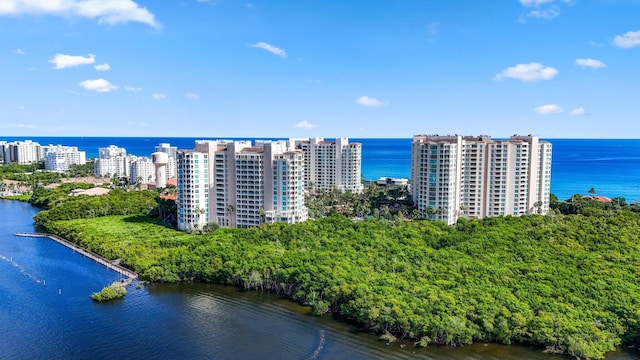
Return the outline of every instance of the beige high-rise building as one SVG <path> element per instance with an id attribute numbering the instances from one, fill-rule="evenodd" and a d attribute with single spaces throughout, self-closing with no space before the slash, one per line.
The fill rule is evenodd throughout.
<path id="1" fill-rule="evenodd" d="M 535 213 L 546 214 L 549 209 L 551 158 L 552 145 L 548 142 L 539 140 L 538 136 L 513 136 L 507 140 L 494 140 L 487 136 L 461 136 L 415 135 L 412 143 L 411 192 L 422 217 L 454 224 L 459 217 L 480 218 L 491 216 L 512 215 L 516 216 Z"/>
<path id="2" fill-rule="evenodd" d="M 303 152 L 295 149 L 287 141 L 259 141 L 254 145 L 249 141 L 212 140 L 198 140 L 192 153 L 206 154 L 209 161 L 207 165 L 208 221 L 227 227 L 252 227 L 267 222 L 277 222 L 296 223 L 304 221 L 308 218 L 308 211 L 304 205 Z M 180 163 L 182 157 L 178 156 L 178 169 L 185 169 Z M 179 170 L 178 189 L 185 176 L 180 176 Z M 183 208 L 182 213 L 186 215 L 190 210 Z M 179 195 L 179 213 L 181 208 Z"/>
<path id="3" fill-rule="evenodd" d="M 332 141 L 326 141 L 322 138 L 312 138 L 308 139 L 291 139 L 290 141 L 295 147 L 303 152 L 304 156 L 304 179 L 306 188 L 325 191 L 330 191 L 336 189 L 341 191 L 359 193 L 363 191 L 364 187 L 362 181 L 361 171 L 362 147 L 361 143 L 349 143 L 348 138 L 337 138 Z"/>

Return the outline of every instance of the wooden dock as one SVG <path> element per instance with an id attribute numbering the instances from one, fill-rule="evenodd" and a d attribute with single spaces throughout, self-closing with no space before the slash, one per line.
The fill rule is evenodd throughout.
<path id="1" fill-rule="evenodd" d="M 41 233 L 16 233 L 15 236 L 24 237 L 34 237 L 49 238 L 85 256 L 110 269 L 119 273 L 128 278 L 122 281 L 125 285 L 129 285 L 138 278 L 138 274 L 127 269 L 92 252 L 82 248 L 75 244 L 63 238 L 56 235 Z"/>

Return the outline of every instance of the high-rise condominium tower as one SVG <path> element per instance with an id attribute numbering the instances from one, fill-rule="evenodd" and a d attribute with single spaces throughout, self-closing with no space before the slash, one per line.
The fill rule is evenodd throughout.
<path id="1" fill-rule="evenodd" d="M 304 176 L 305 186 L 310 190 L 332 191 L 334 188 L 340 191 L 359 193 L 363 191 L 363 185 L 361 175 L 361 169 L 362 147 L 361 143 L 349 143 L 348 138 L 337 138 L 332 141 L 326 141 L 322 138 L 312 138 L 308 139 L 291 139 L 289 142 L 294 144 L 295 148 L 301 150 L 304 155 Z"/>
<path id="2" fill-rule="evenodd" d="M 178 151 L 178 196 L 179 228 L 183 230 L 191 230 L 196 219 L 199 225 L 203 225 L 202 218 L 195 215 L 196 206 L 190 201 L 196 193 L 201 195 L 206 193 L 206 197 L 197 198 L 200 205 L 206 200 L 207 207 L 206 216 L 208 222 L 215 222 L 222 226 L 231 227 L 251 227 L 267 222 L 275 222 L 298 223 L 306 220 L 309 213 L 304 205 L 303 152 L 294 149 L 287 141 L 260 141 L 253 145 L 248 141 L 212 140 L 196 141 L 195 150 L 189 151 Z M 188 165 L 189 156 L 195 160 L 198 155 L 200 164 L 206 159 L 206 166 L 195 167 L 192 163 Z M 181 215 L 184 220 L 181 227 Z M 202 184 L 206 181 L 206 189 Z"/>
<path id="3" fill-rule="evenodd" d="M 177 177 L 178 181 L 177 192 L 177 225 L 179 230 L 192 230 L 197 228 L 201 228 L 208 222 L 209 212 L 208 204 L 209 202 L 209 154 L 190 150 L 181 150 L 177 152 Z"/>
<path id="4" fill-rule="evenodd" d="M 440 220 L 454 225 L 459 217 L 478 218 L 503 215 L 546 214 L 549 209 L 551 158 L 552 145 L 548 142 L 539 140 L 538 136 L 513 136 L 507 140 L 494 140 L 487 136 L 461 136 L 415 135 L 412 144 L 411 191 L 421 216 L 434 220 Z"/>

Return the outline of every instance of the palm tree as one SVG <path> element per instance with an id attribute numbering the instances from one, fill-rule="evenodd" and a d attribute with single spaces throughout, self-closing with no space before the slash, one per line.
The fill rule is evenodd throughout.
<path id="1" fill-rule="evenodd" d="M 596 194 L 596 189 L 592 187 L 588 190 L 588 192 L 589 194 L 594 195 Z"/>
<path id="2" fill-rule="evenodd" d="M 206 213 L 206 209 L 198 207 L 194 209 L 194 211 L 196 215 L 197 219 L 197 223 L 193 226 L 197 229 L 197 227 L 199 224 L 201 215 L 205 214 Z"/>
<path id="3" fill-rule="evenodd" d="M 466 212 L 467 208 L 465 205 L 460 205 L 460 207 L 459 212 L 462 217 Z"/>
<path id="4" fill-rule="evenodd" d="M 539 214 L 543 213 L 542 212 L 542 205 L 543 205 L 542 201 L 538 201 L 533 204 L 536 209 L 536 213 Z"/>

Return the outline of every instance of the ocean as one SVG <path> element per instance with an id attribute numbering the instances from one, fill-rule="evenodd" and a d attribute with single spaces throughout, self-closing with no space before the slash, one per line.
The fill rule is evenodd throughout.
<path id="1" fill-rule="evenodd" d="M 553 144 L 551 192 L 561 200 L 568 199 L 575 193 L 585 194 L 593 187 L 599 195 L 624 198 L 630 203 L 640 199 L 640 139 L 543 139 Z M 349 142 L 361 142 L 363 147 L 362 172 L 365 180 L 373 180 L 383 177 L 410 178 L 411 138 L 386 139 L 372 138 L 352 138 Z M 168 143 L 181 149 L 193 149 L 195 140 L 207 138 L 137 137 L 3 137 L 0 141 L 13 141 L 30 139 L 44 145 L 52 144 L 57 145 L 77 146 L 79 150 L 86 151 L 87 158 L 97 157 L 99 147 L 114 145 L 125 148 L 128 154 L 149 157 L 158 143 Z M 231 138 L 235 140 L 256 140 L 253 138 Z"/>

